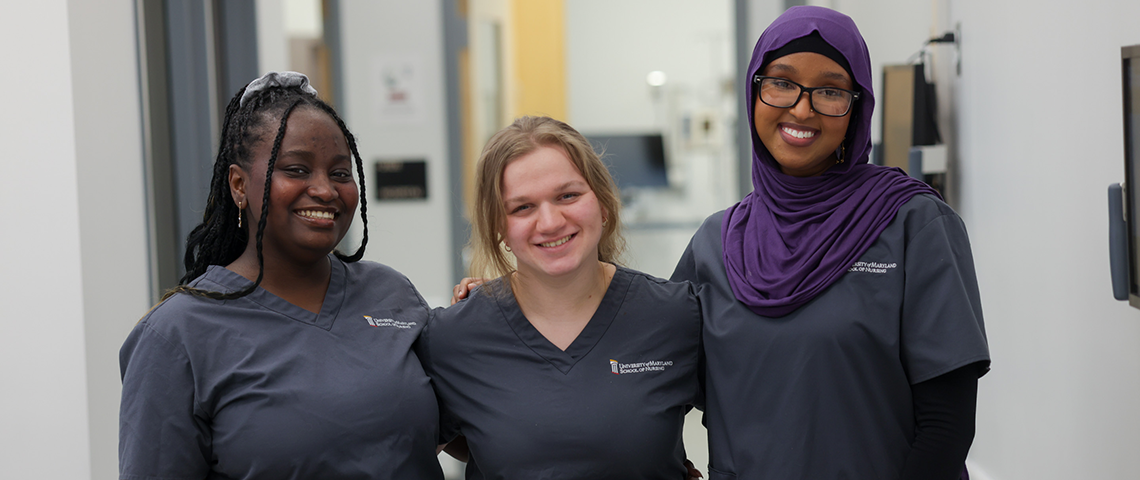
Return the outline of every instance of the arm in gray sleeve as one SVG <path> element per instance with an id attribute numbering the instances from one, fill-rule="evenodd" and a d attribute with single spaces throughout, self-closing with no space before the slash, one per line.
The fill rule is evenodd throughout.
<path id="1" fill-rule="evenodd" d="M 132 332 L 120 351 L 120 365 L 123 384 L 120 413 L 119 454 L 120 478 L 140 478 L 203 479 L 209 474 L 210 431 L 196 406 L 193 374 L 190 362 L 180 346 L 172 344 L 144 323 L 139 323 Z"/>

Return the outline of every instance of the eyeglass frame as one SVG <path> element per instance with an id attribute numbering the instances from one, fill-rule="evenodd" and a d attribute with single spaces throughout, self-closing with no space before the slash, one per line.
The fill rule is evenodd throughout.
<path id="1" fill-rule="evenodd" d="M 753 79 L 753 83 L 759 87 L 763 80 L 768 78 L 786 81 L 797 86 L 800 90 L 799 94 L 791 105 L 785 106 L 779 106 L 773 105 L 764 100 L 758 87 L 756 91 L 757 98 L 766 105 L 775 108 L 793 108 L 800 100 L 806 91 L 808 95 L 809 107 L 815 112 L 828 117 L 843 117 L 851 113 L 855 104 L 861 97 L 861 92 L 854 91 L 837 87 L 807 87 L 783 77 L 776 77 L 756 74 Z M 820 111 L 814 107 L 814 103 L 812 99 L 814 91 L 825 89 L 839 90 L 851 94 L 852 98 L 847 110 L 843 113 L 838 115 L 827 114 Z"/>

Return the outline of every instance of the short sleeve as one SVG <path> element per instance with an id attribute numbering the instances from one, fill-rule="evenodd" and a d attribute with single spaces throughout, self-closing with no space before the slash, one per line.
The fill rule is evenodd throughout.
<path id="1" fill-rule="evenodd" d="M 119 451 L 120 479 L 203 479 L 209 474 L 210 436 L 206 422 L 196 414 L 193 373 L 188 358 L 180 347 L 169 342 L 144 322 L 137 325 L 120 350 L 120 366 L 123 384 L 120 412 Z"/>
<path id="2" fill-rule="evenodd" d="M 724 211 L 709 216 L 696 231 L 683 252 L 670 278 L 672 282 L 689 282 L 690 293 L 694 298 L 701 317 L 702 328 L 700 330 L 703 337 L 707 311 L 702 303 L 708 301 L 706 297 L 709 293 L 708 279 L 709 273 L 698 266 L 698 254 L 704 262 L 719 261 L 720 255 L 719 245 L 714 242 L 719 239 L 720 225 Z M 706 403 L 706 360 L 702 337 L 700 341 L 701 347 L 698 352 L 698 391 L 694 406 L 704 412 Z"/>
<path id="3" fill-rule="evenodd" d="M 444 310 L 441 306 L 430 311 L 425 327 L 421 330 L 420 335 L 414 345 L 414 349 L 425 371 L 433 384 L 433 390 L 439 391 L 434 384 L 438 382 L 435 368 L 431 358 L 430 344 L 431 340 L 431 332 L 436 314 Z M 442 445 L 450 442 L 460 435 L 458 420 L 449 410 L 437 393 L 437 402 L 439 406 L 439 431 L 437 443 Z"/>
<path id="4" fill-rule="evenodd" d="M 901 328 L 903 365 L 906 369 L 911 384 L 920 383 L 974 362 L 983 362 L 979 376 L 988 369 L 989 353 L 985 335 L 979 291 L 969 242 L 964 225 L 956 214 L 943 214 L 930 221 L 907 241 L 905 259 L 905 284 Z"/>
<path id="5" fill-rule="evenodd" d="M 695 284 L 697 282 L 696 265 L 693 249 L 693 240 L 690 241 L 679 260 L 669 281 L 678 282 L 688 281 Z"/>

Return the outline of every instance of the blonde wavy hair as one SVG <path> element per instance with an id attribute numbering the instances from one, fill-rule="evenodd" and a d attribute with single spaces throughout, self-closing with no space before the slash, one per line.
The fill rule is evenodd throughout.
<path id="1" fill-rule="evenodd" d="M 620 264 L 626 245 L 621 233 L 620 211 L 621 203 L 617 188 L 609 172 L 586 138 L 568 124 L 548 117 L 524 116 L 498 132 L 488 141 L 480 156 L 476 173 L 476 194 L 471 213 L 472 231 L 469 246 L 472 252 L 472 260 L 469 274 L 473 277 L 496 278 L 513 273 L 517 267 L 504 248 L 503 244 L 507 215 L 502 196 L 502 179 L 504 170 L 509 163 L 542 147 L 560 148 L 582 175 L 597 198 L 606 220 L 598 246 L 599 261 Z"/>

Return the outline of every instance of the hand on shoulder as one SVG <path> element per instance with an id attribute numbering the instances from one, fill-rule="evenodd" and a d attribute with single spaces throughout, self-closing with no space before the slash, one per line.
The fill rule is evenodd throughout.
<path id="1" fill-rule="evenodd" d="M 488 279 L 484 278 L 478 278 L 464 277 L 453 289 L 453 296 L 451 300 L 451 305 L 454 305 L 461 300 L 466 299 L 470 292 L 475 288 L 485 283 Z"/>

